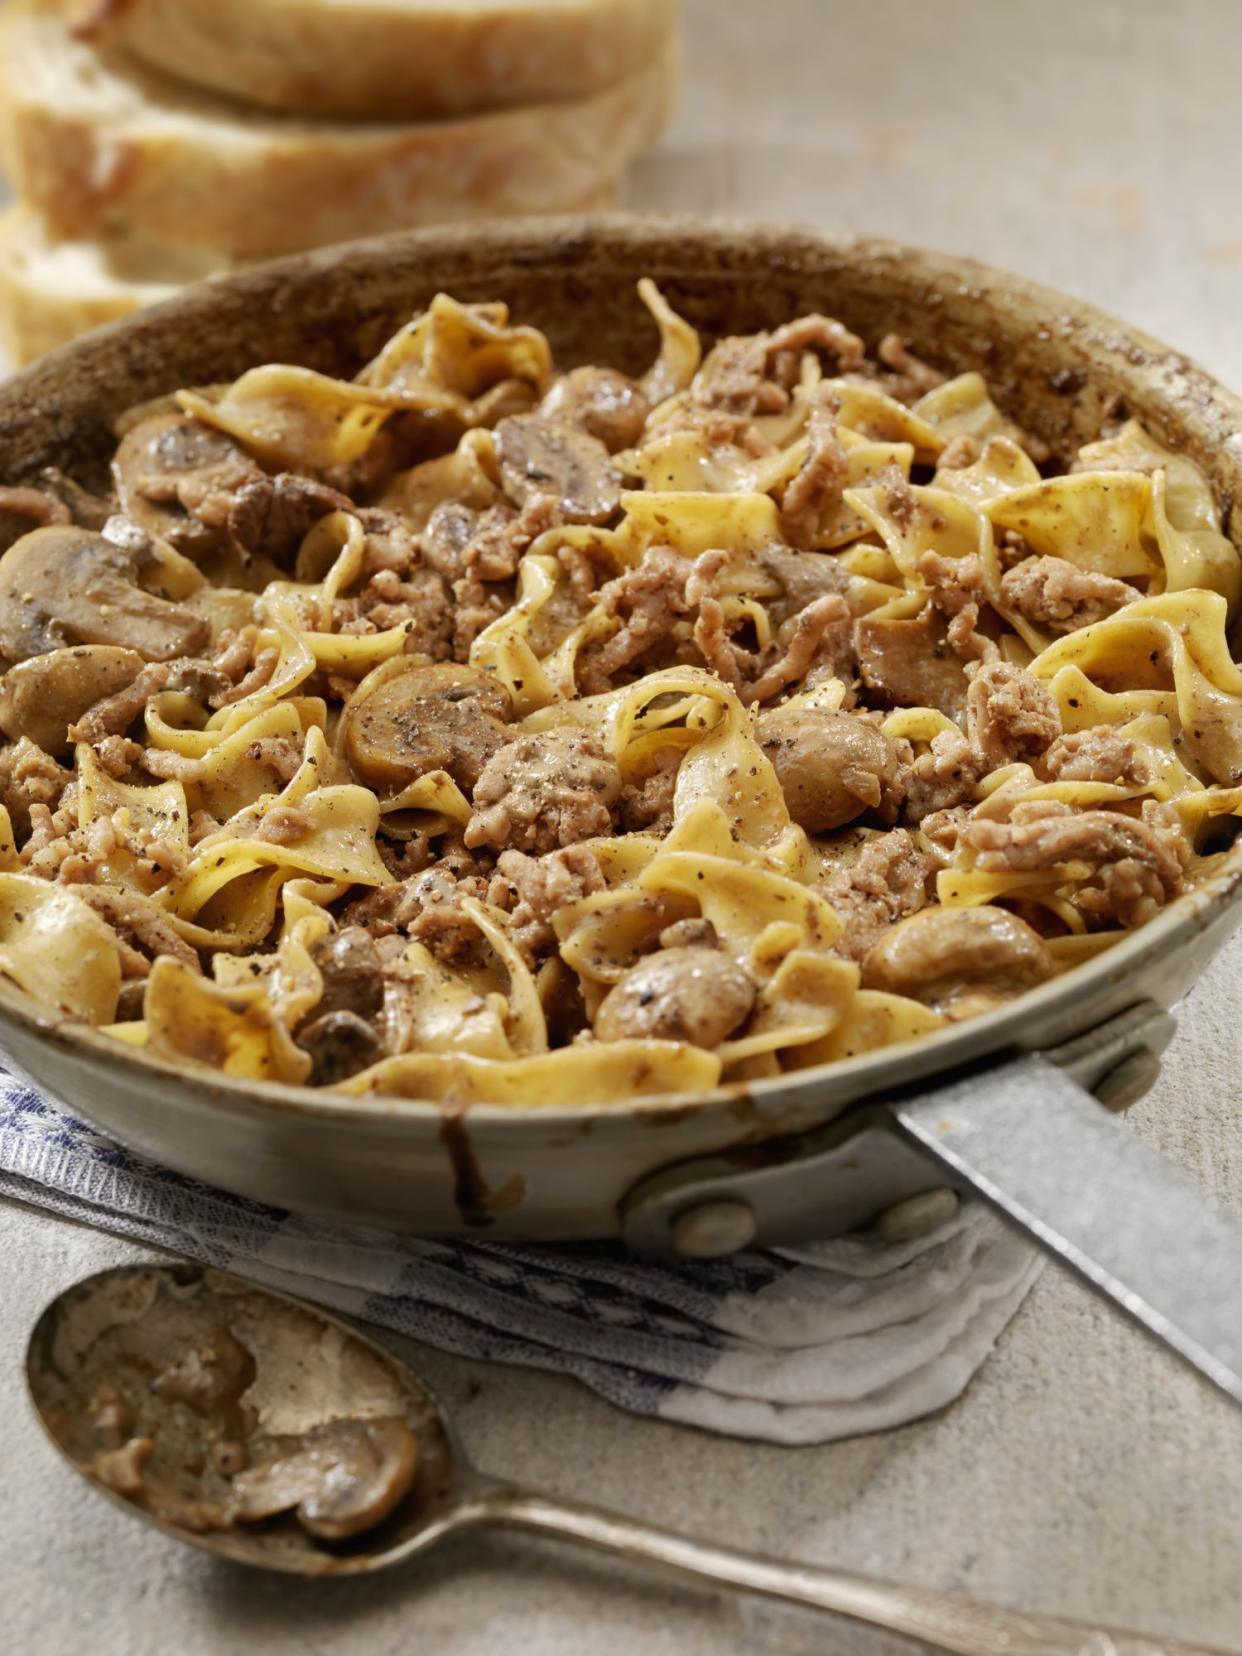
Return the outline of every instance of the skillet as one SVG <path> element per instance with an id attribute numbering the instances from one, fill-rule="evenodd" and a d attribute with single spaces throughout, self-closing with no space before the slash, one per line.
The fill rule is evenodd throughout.
<path id="1" fill-rule="evenodd" d="M 1242 1226 L 1192 1180 L 1144 1146 L 1115 1114 L 1150 1086 L 1173 1028 L 1169 1012 L 1242 918 L 1242 845 L 1235 846 L 1213 876 L 1108 952 L 994 1012 L 901 1047 L 709 1095 L 520 1111 L 476 1104 L 466 1114 L 407 1098 L 356 1098 L 176 1067 L 96 1033 L 59 1023 L 13 987 L 0 984 L 0 1039 L 15 1065 L 122 1143 L 181 1172 L 268 1203 L 411 1232 L 545 1241 L 618 1237 L 640 1252 L 693 1259 L 826 1237 L 874 1222 L 908 1233 L 944 1212 L 946 1186 L 973 1190 L 1242 1402 Z M 134 404 L 187 385 L 224 381 L 261 362 L 286 361 L 349 376 L 441 288 L 464 300 L 500 299 L 548 335 L 559 365 L 603 361 L 638 373 L 654 355 L 654 330 L 633 296 L 636 279 L 649 274 L 705 336 L 752 332 L 814 309 L 837 317 L 871 344 L 892 329 L 943 370 L 981 369 L 1004 411 L 1064 454 L 1125 412 L 1204 469 L 1235 543 L 1242 532 L 1242 403 L 1186 358 L 1085 304 L 970 261 L 868 240 L 748 224 L 612 217 L 510 222 L 418 232 L 326 249 L 207 284 L 55 353 L 0 387 L 0 477 L 18 483 L 54 463 L 87 485 L 102 483 L 113 444 L 109 420 Z M 0 520 L 0 547 L 19 529 Z"/>

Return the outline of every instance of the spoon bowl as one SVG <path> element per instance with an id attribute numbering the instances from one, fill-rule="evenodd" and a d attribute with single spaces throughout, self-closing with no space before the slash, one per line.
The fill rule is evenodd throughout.
<path id="1" fill-rule="evenodd" d="M 468 1479 L 449 1421 L 435 1396 L 409 1368 L 375 1342 L 331 1314 L 203 1266 L 150 1264 L 110 1269 L 81 1280 L 48 1305 L 34 1326 L 27 1350 L 26 1378 L 36 1413 L 51 1442 L 99 1493 L 165 1533 L 207 1552 L 255 1567 L 311 1576 L 361 1574 L 386 1566 L 430 1544 L 454 1523 Z M 163 1436 L 186 1427 L 185 1404 L 161 1401 L 143 1381 L 194 1341 L 224 1324 L 254 1359 L 255 1375 L 246 1393 L 262 1430 L 278 1433 L 303 1433 L 334 1420 L 360 1416 L 401 1417 L 409 1427 L 419 1448 L 413 1484 L 394 1511 L 378 1525 L 350 1541 L 327 1543 L 308 1532 L 290 1513 L 250 1528 L 198 1529 L 151 1511 L 100 1477 L 91 1465 L 102 1443 L 90 1406 L 102 1387 L 122 1380 L 131 1394 L 136 1380 L 143 1390 L 143 1421 Z M 206 1465 L 196 1478 L 209 1486 L 214 1476 Z"/>
<path id="2" fill-rule="evenodd" d="M 1001 1650 L 1037 1656 L 1226 1656 L 1200 1646 L 1124 1633 L 983 1605 L 949 1594 L 887 1583 L 833 1569 L 750 1555 L 485 1477 L 470 1466 L 435 1395 L 398 1357 L 342 1320 L 311 1305 L 199 1265 L 173 1263 L 117 1267 L 86 1278 L 63 1292 L 41 1313 L 29 1341 L 25 1372 L 35 1410 L 52 1444 L 97 1491 L 178 1541 L 244 1565 L 304 1576 L 357 1576 L 406 1561 L 450 1532 L 464 1527 L 499 1524 L 552 1535 L 699 1580 L 823 1610 L 915 1638 L 959 1656 L 994 1656 Z M 253 1452 L 260 1460 L 273 1444 L 297 1443 L 343 1421 L 381 1421 L 417 1446 L 412 1479 L 373 1525 L 345 1541 L 323 1541 L 287 1510 L 253 1525 L 213 1527 L 209 1519 Z M 128 1484 L 122 1474 L 136 1439 L 155 1444 L 138 1469 L 171 1490 L 183 1521 L 137 1503 L 151 1494 L 140 1477 Z M 213 1384 L 211 1412 L 202 1405 Z"/>

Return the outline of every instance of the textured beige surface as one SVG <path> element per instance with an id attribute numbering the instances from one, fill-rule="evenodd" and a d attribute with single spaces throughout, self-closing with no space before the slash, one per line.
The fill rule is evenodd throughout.
<path id="1" fill-rule="evenodd" d="M 819 0 L 692 0 L 691 92 L 682 122 L 636 183 L 640 204 L 743 211 L 925 241 L 1022 269 L 1119 310 L 1242 386 L 1242 333 L 1236 323 L 1242 263 L 1235 106 L 1242 69 L 1242 12 L 1232 0 L 1186 0 L 1174 9 L 1148 0 L 943 0 L 935 7 L 885 0 L 849 7 Z M 570 1383 L 420 1353 L 423 1370 L 455 1407 L 476 1458 L 497 1470 L 743 1544 L 825 1560 L 1035 1608 L 1138 1625 L 1242 1648 L 1242 1584 L 1236 1518 L 1242 1507 L 1242 1416 L 1055 1271 L 1049 1271 L 964 1400 L 940 1417 L 886 1436 L 815 1450 L 763 1449 L 624 1418 Z M 540 1545 L 472 1540 L 395 1579 L 306 1589 L 250 1578 L 178 1550 L 78 1492 L 16 1406 L 0 1415 L 0 1462 L 7 1476 L 0 1565 L 5 1647 L 17 1653 L 213 1656 L 217 1653 L 486 1656 L 512 1649 L 544 1656 L 798 1656 L 911 1649 L 808 1616 L 681 1590 Z M 1161 1086 L 1134 1112 L 1137 1129 L 1242 1209 L 1242 1138 L 1235 1104 L 1242 1067 L 1241 942 L 1216 964 L 1186 1006 Z M 121 1243 L 2 1208 L 4 1395 L 18 1387 L 19 1346 L 40 1303 L 75 1276 L 129 1254 Z"/>

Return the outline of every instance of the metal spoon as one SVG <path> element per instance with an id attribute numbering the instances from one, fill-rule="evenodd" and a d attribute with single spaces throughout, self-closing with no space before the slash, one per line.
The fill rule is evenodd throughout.
<path id="1" fill-rule="evenodd" d="M 247 1565 L 309 1576 L 354 1576 L 405 1562 L 449 1534 L 474 1526 L 501 1525 L 550 1534 L 718 1585 L 830 1611 L 859 1622 L 922 1639 L 940 1650 L 978 1656 L 1213 1656 L 1205 1647 L 1123 1633 L 976 1604 L 956 1596 L 879 1581 L 837 1570 L 750 1555 L 486 1477 L 470 1467 L 436 1398 L 407 1366 L 382 1347 L 320 1309 L 193 1265 L 141 1265 L 104 1271 L 73 1286 L 48 1305 L 33 1330 L 27 1354 L 27 1379 L 35 1408 L 52 1442 L 98 1491 L 178 1540 Z M 218 1342 L 223 1327 L 255 1360 L 243 1401 L 254 1410 L 247 1431 L 297 1435 L 343 1417 L 386 1416 L 405 1421 L 417 1440 L 417 1471 L 411 1488 L 386 1519 L 347 1542 L 318 1541 L 290 1514 L 255 1526 L 197 1531 L 154 1515 L 100 1480 L 86 1464 L 108 1430 L 116 1442 L 138 1419 L 163 1444 L 179 1433 L 177 1455 L 198 1427 L 181 1394 L 151 1379 L 169 1364 L 181 1364 L 210 1331 Z M 181 1491 L 218 1499 L 222 1475 L 191 1454 Z"/>

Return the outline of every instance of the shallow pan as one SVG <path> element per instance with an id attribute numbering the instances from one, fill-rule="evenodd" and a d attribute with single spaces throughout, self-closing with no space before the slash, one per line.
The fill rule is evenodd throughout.
<path id="1" fill-rule="evenodd" d="M 904 1202 L 907 1222 L 937 1210 L 927 1193 L 950 1182 L 977 1190 L 1242 1401 L 1242 1226 L 1217 1211 L 1198 1186 L 1147 1150 L 1086 1090 L 1123 1105 L 1149 1085 L 1172 1026 L 1167 1014 L 1240 919 L 1241 847 L 1214 877 L 1108 953 L 1007 1007 L 914 1044 L 708 1097 L 525 1111 L 475 1105 L 466 1117 L 404 1099 L 358 1099 L 180 1069 L 93 1033 L 57 1025 L 15 989 L 0 987 L 0 1039 L 19 1067 L 105 1131 L 173 1168 L 269 1203 L 418 1232 L 551 1240 L 622 1235 L 635 1247 L 698 1257 L 842 1232 Z M 813 309 L 837 316 L 871 343 L 893 328 L 945 370 L 982 369 L 1005 411 L 1064 453 L 1092 439 L 1122 408 L 1205 469 L 1235 542 L 1242 539 L 1242 403 L 1184 357 L 1080 302 L 965 260 L 895 246 L 750 225 L 605 218 L 520 222 L 403 235 L 315 253 L 191 290 L 161 307 L 54 354 L 0 388 L 0 477 L 16 482 L 53 463 L 88 483 L 107 468 L 111 418 L 136 402 L 276 359 L 349 375 L 440 288 L 464 299 L 500 298 L 548 335 L 560 364 L 605 360 L 637 372 L 653 355 L 654 331 L 633 296 L 636 279 L 650 274 L 705 335 L 755 331 Z"/>

